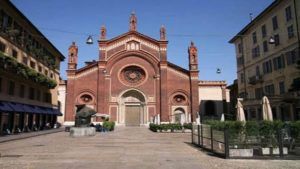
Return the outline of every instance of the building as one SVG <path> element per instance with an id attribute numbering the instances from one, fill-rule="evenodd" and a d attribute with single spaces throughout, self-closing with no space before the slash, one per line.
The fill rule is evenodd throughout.
<path id="1" fill-rule="evenodd" d="M 226 87 L 227 85 L 225 81 L 207 81 L 199 80 L 199 112 L 203 113 L 202 114 L 202 117 L 204 120 L 209 119 L 213 119 L 220 120 L 222 115 L 223 113 L 228 120 L 229 106 L 230 98 L 229 91 Z"/>
<path id="2" fill-rule="evenodd" d="M 57 85 L 59 78 L 60 62 L 64 60 L 64 57 L 42 33 L 8 0 L 1 0 L 0 3 L 0 133 L 3 134 L 42 129 L 47 125 L 53 125 L 56 121 L 57 117 L 60 113 L 57 108 L 58 104 L 57 99 Z"/>
<path id="3" fill-rule="evenodd" d="M 58 116 L 57 121 L 58 122 L 61 124 L 65 123 L 64 122 L 65 109 L 66 99 L 66 84 L 67 84 L 66 80 L 60 80 L 58 87 L 58 107 L 60 111 L 63 114 L 60 116 Z"/>
<path id="4" fill-rule="evenodd" d="M 193 42 L 189 45 L 187 58 L 189 59 L 189 71 L 172 63 L 167 60 L 167 50 L 168 42 L 166 38 L 166 28 L 160 27 L 160 39 L 157 40 L 142 34 L 137 31 L 137 19 L 134 13 L 130 18 L 129 31 L 121 35 L 111 39 L 106 39 L 106 28 L 103 26 L 100 31 L 100 38 L 98 42 L 99 48 L 99 61 L 86 62 L 87 65 L 77 70 L 78 48 L 74 41 L 69 48 L 69 52 L 67 76 L 67 88 L 66 105 L 65 124 L 73 124 L 76 110 L 76 105 L 85 104 L 93 108 L 98 112 L 98 116 L 108 115 L 111 121 L 115 121 L 118 125 L 146 125 L 152 122 L 190 122 L 196 119 L 199 109 L 199 95 L 202 95 L 198 87 L 204 86 L 208 86 L 210 82 L 199 81 L 198 60 L 198 53 L 197 48 Z M 209 115 L 217 116 L 221 108 L 215 108 L 216 104 L 212 103 L 213 109 L 218 110 Z M 223 99 L 221 90 L 215 93 L 221 96 L 215 99 L 218 101 Z M 101 117 L 95 117 L 94 121 L 100 121 Z M 217 86 L 222 86 L 222 90 L 225 83 L 219 84 L 218 82 Z"/>
<path id="5" fill-rule="evenodd" d="M 235 45 L 236 50 L 238 85 L 239 96 L 244 98 L 243 104 L 246 110 L 248 119 L 262 119 L 261 106 L 261 99 L 265 94 L 270 100 L 273 112 L 274 119 L 280 119 L 285 121 L 292 120 L 300 120 L 299 90 L 292 90 L 292 84 L 300 81 L 300 72 L 296 65 L 297 60 L 299 60 L 300 46 L 299 35 L 300 3 L 298 0 L 276 0 L 246 26 L 235 36 L 229 41 Z"/>
<path id="6" fill-rule="evenodd" d="M 237 100 L 239 96 L 238 89 L 238 82 L 236 78 L 233 83 L 234 84 L 232 84 L 228 86 L 227 87 L 227 88 L 230 92 L 230 96 L 229 113 L 227 114 L 227 118 L 233 120 L 237 119 L 236 118 L 236 114 L 237 114 L 236 110 Z"/>

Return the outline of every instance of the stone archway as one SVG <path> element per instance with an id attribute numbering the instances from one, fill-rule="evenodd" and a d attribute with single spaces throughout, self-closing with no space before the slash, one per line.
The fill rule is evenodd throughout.
<path id="1" fill-rule="evenodd" d="M 121 94 L 119 101 L 119 117 L 118 122 L 127 126 L 139 126 L 147 123 L 147 116 L 145 103 L 146 103 L 145 97 L 140 91 L 133 89 L 125 91 L 123 94 Z"/>

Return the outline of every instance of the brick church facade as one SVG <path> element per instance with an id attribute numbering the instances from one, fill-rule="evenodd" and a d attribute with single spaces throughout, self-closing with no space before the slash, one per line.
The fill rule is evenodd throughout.
<path id="1" fill-rule="evenodd" d="M 65 122 L 73 122 L 76 110 L 76 105 L 81 104 L 85 104 L 94 109 L 101 115 L 105 114 L 108 115 L 110 120 L 122 125 L 145 125 L 152 121 L 167 122 L 190 122 L 196 120 L 199 109 L 199 88 L 198 53 L 195 45 L 192 41 L 188 49 L 189 71 L 167 61 L 167 52 L 168 42 L 166 39 L 166 31 L 164 27 L 160 27 L 160 39 L 157 40 L 142 34 L 137 31 L 137 17 L 132 13 L 130 20 L 129 31 L 126 33 L 111 39 L 106 39 L 106 28 L 101 26 L 99 44 L 99 61 L 88 62 L 84 67 L 77 69 L 78 48 L 74 42 L 69 48 L 67 78 L 66 105 Z M 93 121 L 101 121 L 101 118 L 97 117 Z"/>

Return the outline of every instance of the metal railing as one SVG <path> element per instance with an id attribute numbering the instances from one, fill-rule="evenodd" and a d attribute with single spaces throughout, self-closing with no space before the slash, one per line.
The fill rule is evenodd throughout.
<path id="1" fill-rule="evenodd" d="M 213 153 L 218 156 L 225 158 L 285 158 L 300 159 L 300 138 L 292 138 L 286 135 L 285 129 L 279 129 L 275 134 L 270 137 L 256 136 L 248 136 L 244 134 L 239 133 L 235 133 L 229 129 L 219 130 L 214 129 L 209 125 L 201 124 L 203 125 L 195 125 L 195 123 L 192 127 L 192 144 L 201 148 L 205 150 Z"/>

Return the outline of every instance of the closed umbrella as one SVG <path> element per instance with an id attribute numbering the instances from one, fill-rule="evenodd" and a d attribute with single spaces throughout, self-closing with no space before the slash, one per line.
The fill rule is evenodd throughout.
<path id="1" fill-rule="evenodd" d="M 245 116 L 245 115 L 244 111 L 243 106 L 240 101 L 239 99 L 237 102 L 236 108 L 237 110 L 237 121 L 240 121 L 245 122 L 246 121 Z"/>
<path id="2" fill-rule="evenodd" d="M 273 121 L 272 109 L 271 108 L 270 103 L 267 97 L 265 95 L 262 99 L 262 108 L 263 120 L 266 120 Z"/>
<path id="3" fill-rule="evenodd" d="M 225 121 L 225 118 L 224 113 L 222 113 L 221 118 L 220 122 L 221 121 Z"/>

